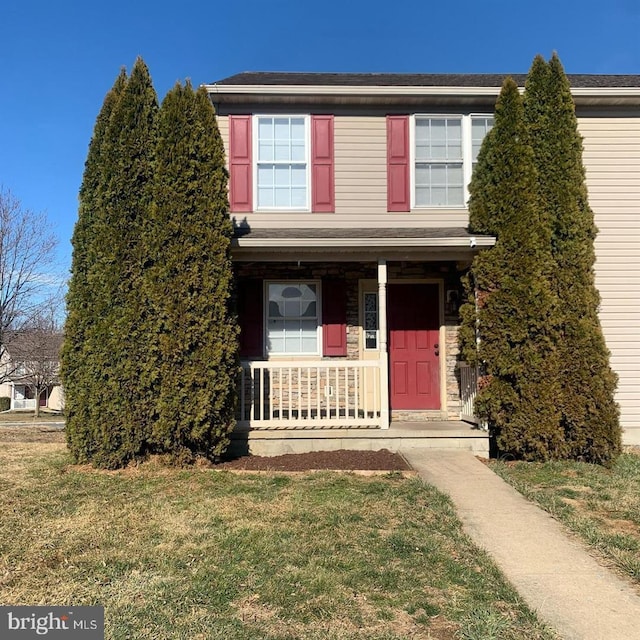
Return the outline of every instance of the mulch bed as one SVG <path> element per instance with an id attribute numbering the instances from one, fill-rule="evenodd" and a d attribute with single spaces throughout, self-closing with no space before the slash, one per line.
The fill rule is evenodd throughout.
<path id="1" fill-rule="evenodd" d="M 314 470 L 374 471 L 408 471 L 412 469 L 402 456 L 384 449 L 376 451 L 354 451 L 348 450 L 322 451 L 294 454 L 285 454 L 277 456 L 245 456 L 215 465 L 215 469 L 230 470 L 257 471 L 286 471 L 290 472 Z"/>

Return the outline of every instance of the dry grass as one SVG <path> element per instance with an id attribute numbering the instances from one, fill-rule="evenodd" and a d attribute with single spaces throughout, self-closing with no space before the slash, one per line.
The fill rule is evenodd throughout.
<path id="1" fill-rule="evenodd" d="M 16 411 L 0 412 L 0 424 L 5 423 L 32 423 L 57 422 L 64 421 L 63 415 L 59 412 L 55 412 L 48 410 L 41 410 L 38 418 L 35 417 L 35 411 L 26 410 L 22 411 Z"/>
<path id="2" fill-rule="evenodd" d="M 532 463 L 494 463 L 493 469 L 528 498 L 536 502 L 565 524 L 585 541 L 607 562 L 629 577 L 640 587 L 640 448 L 628 448 L 611 469 L 589 464 L 572 462 Z"/>
<path id="3" fill-rule="evenodd" d="M 104 604 L 108 638 L 224 638 L 228 640 L 276 639 L 361 640 L 519 638 L 547 639 L 555 636 L 540 625 L 486 557 L 463 534 L 448 499 L 416 479 L 392 474 L 378 478 L 322 472 L 289 478 L 278 474 L 241 475 L 204 469 L 180 470 L 163 468 L 155 462 L 117 472 L 103 472 L 70 464 L 63 444 L 14 442 L 4 444 L 0 456 L 0 601 L 4 604 Z M 487 635 L 489 627 L 499 629 L 500 635 Z"/>

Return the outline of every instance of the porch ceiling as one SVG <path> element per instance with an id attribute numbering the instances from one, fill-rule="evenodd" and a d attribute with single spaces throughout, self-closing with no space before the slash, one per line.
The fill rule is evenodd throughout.
<path id="1" fill-rule="evenodd" d="M 470 234 L 465 228 L 454 227 L 442 228 L 280 228 L 255 228 L 247 226 L 238 226 L 235 230 L 235 235 L 232 245 L 233 259 L 240 261 L 261 259 L 269 261 L 294 260 L 326 260 L 332 258 L 342 261 L 376 260 L 382 258 L 390 260 L 406 259 L 437 260 L 468 258 L 483 248 L 493 246 L 495 238 L 491 236 Z"/>

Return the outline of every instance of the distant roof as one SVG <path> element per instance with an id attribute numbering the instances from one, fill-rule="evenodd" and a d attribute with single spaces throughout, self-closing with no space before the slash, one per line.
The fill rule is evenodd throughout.
<path id="1" fill-rule="evenodd" d="M 59 332 L 53 333 L 36 329 L 32 330 L 27 329 L 22 331 L 5 331 L 4 336 L 4 346 L 13 360 L 23 360 L 33 356 L 37 350 L 39 357 L 56 360 L 58 360 L 63 341 L 63 334 Z"/>
<path id="2" fill-rule="evenodd" d="M 418 74 L 396 73 L 310 73 L 288 72 L 242 72 L 211 83 L 217 85 L 334 86 L 350 86 L 373 87 L 389 86 L 422 87 L 500 87 L 506 77 L 511 76 L 520 86 L 524 85 L 527 74 Z M 640 75 L 569 74 L 568 78 L 572 87 L 577 88 L 625 88 L 640 87 Z"/>

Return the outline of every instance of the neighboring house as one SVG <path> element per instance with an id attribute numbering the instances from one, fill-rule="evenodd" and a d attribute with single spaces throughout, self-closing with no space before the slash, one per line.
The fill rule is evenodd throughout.
<path id="1" fill-rule="evenodd" d="M 1 365 L 3 381 L 0 385 L 0 396 L 11 397 L 11 410 L 36 409 L 36 403 L 41 407 L 60 411 L 63 407 L 63 394 L 59 378 L 59 356 L 63 338 L 62 333 L 34 329 L 17 332 L 6 331 Z"/>
<path id="2" fill-rule="evenodd" d="M 368 438 L 389 447 L 386 438 L 402 424 L 405 436 L 450 435 L 473 438 L 478 451 L 486 445 L 486 436 L 463 426 L 461 419 L 472 421 L 473 372 L 458 360 L 458 304 L 463 294 L 460 279 L 477 252 L 494 244 L 494 238 L 468 234 L 467 188 L 482 139 L 492 125 L 494 105 L 505 75 L 449 75 L 242 73 L 206 86 L 216 108 L 230 171 L 229 196 L 236 232 L 232 253 L 236 271 L 244 375 L 240 398 L 239 428 L 250 430 L 250 440 L 282 438 L 311 442 L 333 429 L 342 439 L 331 447 L 345 446 L 347 436 L 365 446 Z M 588 188 L 598 227 L 596 276 L 602 297 L 601 320 L 619 379 L 618 394 L 626 443 L 640 443 L 640 308 L 640 76 L 579 76 L 570 76 L 584 146 Z M 525 76 L 513 76 L 522 87 Z"/>

